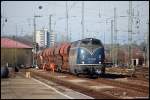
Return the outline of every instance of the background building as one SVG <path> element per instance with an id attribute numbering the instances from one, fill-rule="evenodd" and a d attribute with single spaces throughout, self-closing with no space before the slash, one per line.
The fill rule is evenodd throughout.
<path id="1" fill-rule="evenodd" d="M 55 32 L 51 32 L 50 37 L 50 46 L 54 46 L 56 42 L 56 33 Z"/>
<path id="2" fill-rule="evenodd" d="M 47 29 L 43 29 L 43 30 L 36 31 L 36 43 L 38 43 L 40 48 L 43 48 L 51 46 L 50 45 L 50 37 L 49 33 Z"/>

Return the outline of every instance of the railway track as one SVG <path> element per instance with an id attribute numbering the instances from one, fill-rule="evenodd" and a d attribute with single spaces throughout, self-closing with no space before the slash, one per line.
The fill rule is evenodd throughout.
<path id="1" fill-rule="evenodd" d="M 149 80 L 149 68 L 147 67 L 138 67 L 140 68 L 136 68 L 135 74 L 136 78 L 137 78 L 141 80 Z"/>
<path id="2" fill-rule="evenodd" d="M 136 97 L 140 96 L 140 98 L 148 98 L 149 94 L 149 86 L 137 85 L 131 83 L 118 81 L 110 79 L 101 78 L 95 79 L 91 79 L 84 77 L 80 77 L 80 78 L 73 75 L 72 75 L 65 73 L 56 73 L 46 72 L 40 71 L 42 72 L 37 72 L 32 70 L 31 72 L 33 77 L 40 76 L 42 78 L 49 80 L 51 80 L 59 84 L 63 85 L 67 87 L 85 94 L 95 98 L 101 98 L 105 99 L 112 98 L 116 99 L 123 98 L 138 98 Z M 80 82 L 74 82 L 74 80 L 80 80 Z M 59 78 L 57 77 L 58 75 L 59 77 Z M 61 79 L 60 77 L 61 75 Z"/>
<path id="3" fill-rule="evenodd" d="M 118 87 L 123 88 L 127 88 L 127 89 L 136 91 L 144 93 L 148 93 L 149 91 L 149 87 L 143 85 L 128 83 L 130 82 L 125 82 L 113 80 L 112 79 L 110 80 L 102 78 L 100 79 L 98 79 L 94 81 L 100 82 L 104 84 L 108 84 L 109 85 Z"/>
<path id="4" fill-rule="evenodd" d="M 112 67 L 110 68 L 106 68 L 106 72 L 110 73 L 121 74 L 129 76 L 128 77 L 128 79 L 136 80 L 149 81 L 149 68 L 147 67 L 136 67 L 135 70 L 131 69 L 124 68 L 120 67 Z"/>
<path id="5" fill-rule="evenodd" d="M 126 75 L 118 75 L 110 74 L 108 75 L 109 74 L 99 77 L 101 78 L 93 79 L 87 78 L 87 80 L 89 80 L 93 82 L 93 84 L 100 84 L 98 83 L 106 84 L 110 86 L 116 87 L 118 88 L 110 90 L 111 92 L 115 91 L 118 92 L 116 91 L 120 92 L 119 95 L 122 96 L 120 95 L 124 96 L 128 94 L 126 93 L 131 94 L 135 95 L 134 94 L 144 95 L 142 96 L 150 94 L 149 93 L 149 84 L 147 80 L 147 82 L 139 80 L 129 80 Z M 123 78 L 120 80 L 115 80 L 115 78 Z M 118 93 L 114 94 L 115 95 Z M 84 78 L 86 78 L 85 76 Z M 122 91 L 122 95 L 121 93 Z M 111 94 L 113 94 L 112 92 Z M 136 83 L 137 82 L 139 83 Z"/>

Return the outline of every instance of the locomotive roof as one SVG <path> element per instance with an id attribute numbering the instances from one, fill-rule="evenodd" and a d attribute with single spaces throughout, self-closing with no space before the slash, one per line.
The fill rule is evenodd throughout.
<path id="1" fill-rule="evenodd" d="M 83 39 L 75 41 L 74 42 L 82 41 L 87 40 L 96 40 L 101 41 L 101 40 L 94 38 L 87 38 Z"/>
<path id="2" fill-rule="evenodd" d="M 86 38 L 81 40 L 96 40 L 101 41 L 99 39 L 93 38 Z"/>
<path id="3" fill-rule="evenodd" d="M 97 45 L 101 45 L 103 48 L 103 45 L 101 41 L 101 40 L 94 38 L 84 38 L 86 39 L 82 39 L 77 41 L 75 41 L 70 44 L 73 44 L 73 46 L 81 45 L 86 44 L 88 44 L 89 42 L 93 44 Z M 92 42 L 90 42 L 90 41 L 91 41 Z"/>

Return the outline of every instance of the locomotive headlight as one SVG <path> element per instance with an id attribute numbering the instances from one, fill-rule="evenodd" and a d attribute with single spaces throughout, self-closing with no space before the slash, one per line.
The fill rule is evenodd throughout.
<path id="1" fill-rule="evenodd" d="M 85 51 L 81 49 L 81 54 L 85 53 L 83 52 Z"/>
<path id="2" fill-rule="evenodd" d="M 98 63 L 101 64 L 101 62 Z"/>
<path id="3" fill-rule="evenodd" d="M 82 64 L 84 64 L 84 61 L 82 61 Z"/>

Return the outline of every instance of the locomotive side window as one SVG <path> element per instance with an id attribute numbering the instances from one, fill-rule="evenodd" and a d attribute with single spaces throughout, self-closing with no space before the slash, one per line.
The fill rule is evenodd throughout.
<path id="1" fill-rule="evenodd" d="M 91 45 L 91 41 L 87 40 L 82 40 L 80 45 L 82 46 Z"/>
<path id="2" fill-rule="evenodd" d="M 79 43 L 79 41 L 76 41 L 72 43 L 72 47 L 77 47 Z"/>

